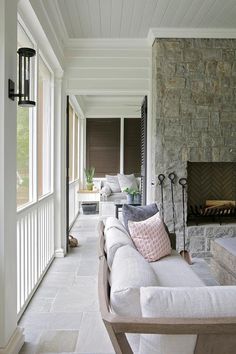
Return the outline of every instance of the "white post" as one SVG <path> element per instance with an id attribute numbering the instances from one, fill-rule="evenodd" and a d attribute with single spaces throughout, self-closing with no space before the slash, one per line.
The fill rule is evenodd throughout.
<path id="1" fill-rule="evenodd" d="M 123 174 L 124 172 L 124 117 L 121 117 L 120 120 L 120 173 Z"/>
<path id="2" fill-rule="evenodd" d="M 16 102 L 11 101 L 8 97 L 8 79 L 11 78 L 16 83 L 17 43 L 17 0 L 0 0 L 0 102 L 0 354 L 14 354 L 18 353 L 24 342 L 24 337 L 21 330 L 17 326 L 17 280 L 16 276 L 17 272 L 16 231 Z"/>
<path id="3" fill-rule="evenodd" d="M 54 223 L 55 237 L 55 257 L 63 257 L 66 252 L 66 212 L 65 208 L 66 202 L 65 197 L 66 199 L 66 115 L 64 107 L 65 94 L 63 90 L 63 86 L 62 73 L 57 73 L 55 76 L 54 105 L 54 151 L 54 182 L 55 202 L 54 217 L 55 225 Z"/>

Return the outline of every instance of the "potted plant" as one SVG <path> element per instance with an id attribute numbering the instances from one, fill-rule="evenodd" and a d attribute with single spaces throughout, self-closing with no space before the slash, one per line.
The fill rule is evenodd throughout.
<path id="1" fill-rule="evenodd" d="M 133 204 L 134 202 L 134 197 L 135 189 L 131 188 L 128 188 L 127 186 L 127 188 L 123 190 L 123 191 L 127 193 L 127 203 L 129 204 Z"/>
<path id="2" fill-rule="evenodd" d="M 93 167 L 89 167 L 91 168 L 84 169 L 85 174 L 86 178 L 86 184 L 87 190 L 93 190 L 93 180 L 95 172 L 95 168 Z"/>
<path id="3" fill-rule="evenodd" d="M 133 203 L 136 204 L 141 204 L 141 192 L 139 190 L 135 190 L 133 194 Z"/>

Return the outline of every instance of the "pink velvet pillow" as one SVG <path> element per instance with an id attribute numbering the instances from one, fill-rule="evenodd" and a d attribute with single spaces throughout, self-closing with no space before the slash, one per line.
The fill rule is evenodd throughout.
<path id="1" fill-rule="evenodd" d="M 155 261 L 171 253 L 171 247 L 170 240 L 166 231 L 163 223 L 158 213 L 143 221 L 136 222 L 132 221 L 128 221 L 128 225 L 131 237 L 137 249 L 143 256 L 146 260 L 150 262 Z"/>

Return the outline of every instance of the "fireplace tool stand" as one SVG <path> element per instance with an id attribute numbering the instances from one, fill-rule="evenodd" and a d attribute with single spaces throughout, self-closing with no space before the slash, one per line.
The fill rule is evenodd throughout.
<path id="1" fill-rule="evenodd" d="M 171 191 L 172 207 L 172 214 L 173 230 L 174 235 L 175 233 L 175 209 L 174 196 L 174 192 L 173 188 L 175 181 L 176 176 L 173 172 L 169 174 L 168 177 L 170 181 Z"/>
<path id="2" fill-rule="evenodd" d="M 163 184 L 165 179 L 165 175 L 164 174 L 160 174 L 159 173 L 158 178 L 160 184 L 161 192 L 161 215 L 164 222 L 164 206 L 163 191 Z"/>
<path id="3" fill-rule="evenodd" d="M 180 186 L 181 184 L 182 190 L 182 200 L 183 218 L 183 240 L 184 246 L 183 250 L 180 251 L 180 255 L 184 258 L 187 263 L 191 265 L 192 263 L 191 258 L 189 253 L 186 249 L 186 230 L 185 226 L 186 224 L 185 209 L 185 192 L 187 185 L 187 179 L 185 178 L 181 178 L 179 181 Z"/>

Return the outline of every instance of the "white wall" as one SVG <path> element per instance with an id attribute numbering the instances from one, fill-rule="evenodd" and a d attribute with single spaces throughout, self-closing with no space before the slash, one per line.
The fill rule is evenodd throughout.
<path id="1" fill-rule="evenodd" d="M 17 39 L 17 0 L 0 0 L 0 98 L 0 353 L 16 353 L 23 343 L 23 337 L 21 333 L 17 328 L 16 315 L 17 315 L 16 302 L 16 209 L 16 103 L 8 99 L 8 77 L 16 81 Z M 12 344 L 8 346 L 10 339 L 12 339 Z"/>

